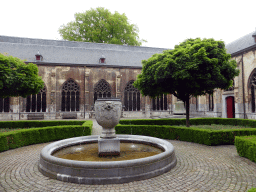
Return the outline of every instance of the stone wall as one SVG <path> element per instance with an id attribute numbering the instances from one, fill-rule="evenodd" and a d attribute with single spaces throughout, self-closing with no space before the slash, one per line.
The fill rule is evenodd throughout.
<path id="1" fill-rule="evenodd" d="M 63 113 L 61 110 L 61 93 L 63 84 L 69 79 L 73 79 L 79 86 L 80 90 L 80 98 L 79 111 L 77 112 L 77 118 L 86 118 L 90 116 L 90 112 L 94 104 L 94 87 L 101 79 L 105 79 L 109 84 L 111 88 L 111 96 L 120 98 L 123 104 L 124 102 L 124 90 L 130 80 L 136 80 L 137 75 L 141 73 L 141 69 L 135 68 L 113 67 L 101 66 L 69 65 L 71 66 L 64 65 L 38 64 L 39 74 L 45 83 L 47 94 L 47 108 L 44 114 L 44 119 L 56 119 L 63 117 Z M 235 118 L 243 118 L 244 114 L 242 72 L 242 55 L 238 55 L 232 58 L 237 61 L 240 72 L 239 76 L 234 79 L 235 86 L 233 91 L 225 91 L 216 89 L 214 93 L 214 110 L 209 112 L 209 102 L 208 96 L 202 96 L 198 97 L 198 106 L 196 110 L 196 102 L 195 98 L 192 98 L 190 104 L 190 114 L 200 116 L 227 117 L 226 108 L 226 103 L 225 98 L 228 96 L 234 96 L 235 100 Z M 252 119 L 256 119 L 256 114 L 251 112 L 251 99 L 250 80 L 252 73 L 256 68 L 255 50 L 243 54 L 244 76 L 244 85 L 245 105 L 246 117 Z M 175 104 L 178 100 L 173 96 L 168 94 L 168 111 L 152 111 L 152 99 L 141 96 L 140 103 L 140 111 L 127 111 L 123 113 L 123 117 L 144 117 L 165 116 L 172 115 L 174 110 Z M 10 113 L 0 113 L 0 119 L 7 119 L 11 120 L 20 119 L 27 119 L 26 104 L 26 98 L 10 98 Z"/>

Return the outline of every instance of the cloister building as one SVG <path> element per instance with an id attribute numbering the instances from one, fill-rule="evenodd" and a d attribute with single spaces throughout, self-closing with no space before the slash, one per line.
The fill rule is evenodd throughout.
<path id="1" fill-rule="evenodd" d="M 0 53 L 5 53 L 25 60 L 29 63 L 33 63 L 37 65 L 39 70 L 39 76 L 41 76 L 45 84 L 44 88 L 36 95 L 30 95 L 25 98 L 20 97 L 0 98 L 0 120 L 45 119 L 58 119 L 73 118 L 77 119 L 92 118 L 94 113 L 94 103 L 98 98 L 107 97 L 115 97 L 120 98 L 123 104 L 123 117 L 166 117 L 171 115 L 184 113 L 183 104 L 171 95 L 164 95 L 154 99 L 142 96 L 138 90 L 134 88 L 133 83 L 136 79 L 137 75 L 141 73 L 142 67 L 141 61 L 149 58 L 156 53 L 162 53 L 165 49 L 160 48 L 142 47 L 81 42 L 35 39 L 4 36 L 0 36 Z M 195 98 L 191 98 L 190 110 L 191 115 L 203 116 L 256 119 L 255 107 L 256 68 L 255 50 L 256 48 L 256 32 L 252 32 L 227 45 L 226 44 L 227 52 L 237 61 L 240 72 L 239 76 L 234 79 L 234 86 L 228 90 L 222 90 L 216 89 L 213 95 L 202 96 Z"/>

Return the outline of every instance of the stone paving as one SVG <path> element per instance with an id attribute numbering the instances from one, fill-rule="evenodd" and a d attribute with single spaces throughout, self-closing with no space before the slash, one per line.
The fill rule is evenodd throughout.
<path id="1" fill-rule="evenodd" d="M 180 192 L 191 191 L 218 191 L 229 192 L 233 191 L 242 192 L 256 186 L 256 164 L 245 158 L 238 156 L 235 146 L 231 145 L 217 146 L 209 146 L 193 143 L 181 141 L 169 140 L 174 145 L 177 159 L 177 164 L 175 168 L 164 174 L 150 179 L 122 184 L 102 185 L 85 185 L 62 182 L 57 180 L 51 179 L 42 175 L 38 170 L 38 166 L 39 156 L 41 149 L 50 143 L 38 144 L 24 147 L 0 153 L 0 192 L 14 192 L 19 191 L 42 192 L 55 191 L 59 192 L 64 191 L 83 192 L 81 191 L 92 192 L 98 192 L 103 191 L 107 192 L 122 191 L 132 191 L 136 192 L 143 191 L 151 192 L 166 191 Z M 100 131 L 99 126 L 94 122 L 93 134 L 98 134 Z"/>

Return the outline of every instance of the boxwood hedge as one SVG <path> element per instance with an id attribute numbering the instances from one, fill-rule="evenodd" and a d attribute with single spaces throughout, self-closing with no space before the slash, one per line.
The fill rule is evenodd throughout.
<path id="1" fill-rule="evenodd" d="M 80 125 L 84 123 L 86 121 L 73 120 L 69 120 L 65 121 L 65 120 L 58 121 L 53 120 L 49 121 L 45 120 L 42 121 L 38 120 L 21 120 L 19 121 L 0 121 L 0 128 L 10 128 L 8 129 L 17 128 L 21 128 L 44 127 L 51 126 L 68 125 Z"/>
<path id="2" fill-rule="evenodd" d="M 190 120 L 191 127 L 185 127 L 186 121 L 185 119 L 147 119 L 125 120 L 121 120 L 116 127 L 116 134 L 127 134 L 144 135 L 162 138 L 164 139 L 179 140 L 193 142 L 208 145 L 219 145 L 234 144 L 235 136 L 256 135 L 256 120 L 241 119 L 221 118 L 194 118 Z M 193 125 L 210 125 L 213 124 L 232 125 L 236 126 L 239 125 L 246 126 L 250 126 L 251 128 L 236 129 L 214 130 L 204 129 L 193 127 Z M 174 125 L 184 125 L 184 127 L 178 126 Z"/>
<path id="3" fill-rule="evenodd" d="M 42 143 L 58 140 L 63 139 L 74 137 L 81 136 L 91 135 L 92 127 L 92 121 L 73 121 L 76 125 L 66 125 L 71 121 L 58 121 L 63 125 L 55 126 L 51 126 L 35 128 L 24 129 L 16 130 L 8 132 L 0 133 L 0 152 L 16 148 L 33 144 Z M 55 125 L 59 125 L 57 121 L 53 121 Z M 23 125 L 27 126 L 28 124 L 24 123 Z M 48 125 L 51 123 L 47 123 L 43 125 Z M 80 124 L 76 123 L 80 122 Z M 36 124 L 37 126 L 36 122 L 33 126 Z"/>
<path id="4" fill-rule="evenodd" d="M 237 151 L 237 152 L 240 156 L 245 157 L 249 159 L 254 162 L 256 162 L 256 135 L 252 135 L 254 136 L 239 136 L 235 138 L 235 144 Z"/>

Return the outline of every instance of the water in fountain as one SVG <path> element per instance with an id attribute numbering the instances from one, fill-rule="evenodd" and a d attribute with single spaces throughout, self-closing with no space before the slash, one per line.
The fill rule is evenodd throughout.
<path id="1" fill-rule="evenodd" d="M 118 156 L 99 156 L 98 153 L 98 143 L 82 144 L 79 148 L 76 146 L 71 146 L 66 148 L 59 151 L 54 152 L 52 155 L 56 157 L 65 159 L 83 161 L 119 161 L 135 159 L 143 158 L 152 156 L 164 152 L 164 150 L 160 148 L 144 144 L 138 143 L 122 143 L 121 141 L 120 146 L 120 155 Z"/>

